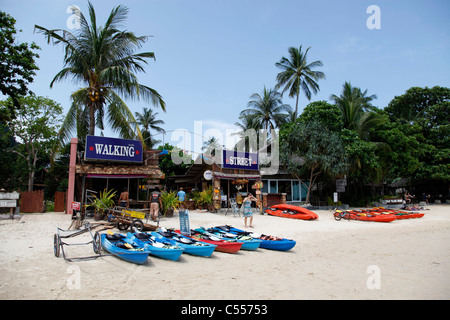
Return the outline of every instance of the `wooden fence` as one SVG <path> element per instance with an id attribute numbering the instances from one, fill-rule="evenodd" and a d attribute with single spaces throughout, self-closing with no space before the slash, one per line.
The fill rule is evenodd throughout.
<path id="1" fill-rule="evenodd" d="M 64 212 L 66 208 L 66 192 L 56 191 L 55 193 L 54 212 Z"/>
<path id="2" fill-rule="evenodd" d="M 31 213 L 33 212 L 40 213 L 44 212 L 44 194 L 43 190 L 40 190 L 36 191 L 31 191 L 21 192 L 20 199 L 20 212 L 27 213 Z"/>

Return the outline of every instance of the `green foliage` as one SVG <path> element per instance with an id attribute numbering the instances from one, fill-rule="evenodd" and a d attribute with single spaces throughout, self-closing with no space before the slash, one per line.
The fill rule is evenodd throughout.
<path id="1" fill-rule="evenodd" d="M 32 96 L 17 98 L 20 108 L 16 112 L 16 117 L 7 122 L 7 125 L 10 130 L 11 135 L 18 139 L 21 143 L 12 144 L 5 150 L 14 153 L 25 160 L 26 166 L 28 173 L 28 190 L 33 190 L 35 172 L 41 169 L 39 160 L 51 157 L 53 148 L 55 144 L 55 138 L 58 126 L 61 120 L 62 108 L 58 103 L 48 98 Z M 4 101 L 0 101 L 0 110 L 13 103 L 11 97 Z"/>
<path id="2" fill-rule="evenodd" d="M 104 190 L 100 192 L 98 197 L 96 196 L 92 203 L 92 204 L 86 206 L 94 206 L 96 212 L 102 214 L 104 214 L 107 209 L 109 209 L 113 208 L 115 204 L 114 199 L 116 195 L 117 191 L 113 189 L 108 190 L 104 189 Z"/>
<path id="3" fill-rule="evenodd" d="M 35 70 L 39 69 L 34 60 L 40 56 L 32 51 L 40 48 L 34 42 L 30 45 L 27 43 L 17 43 L 15 38 L 17 31 L 15 27 L 16 20 L 7 13 L 0 11 L 0 89 L 2 94 L 10 97 L 12 102 L 8 105 L 10 113 L 9 116 L 15 118 L 15 110 L 19 105 L 17 100 L 20 96 L 24 96 L 30 93 L 28 86 L 32 82 L 35 75 Z M 4 114 L 0 114 L 0 120 L 4 120 Z"/>
<path id="4" fill-rule="evenodd" d="M 193 162 L 190 156 L 186 154 L 179 150 L 179 157 L 183 160 L 181 164 L 177 165 L 172 161 L 171 153 L 167 154 L 161 156 L 159 160 L 159 167 L 166 176 L 181 175 L 185 174 L 188 169 Z M 164 149 L 170 152 L 175 148 L 168 143 L 164 143 L 166 144 L 157 148 L 162 151 Z"/>
<path id="5" fill-rule="evenodd" d="M 213 192 L 212 187 L 208 187 L 210 188 L 204 190 L 199 193 L 200 197 L 200 200 L 201 204 L 207 205 L 211 205 L 213 202 Z"/>
<path id="6" fill-rule="evenodd" d="M 343 119 L 342 114 L 339 108 L 335 105 L 330 104 L 325 101 L 316 101 L 307 105 L 304 109 L 302 113 L 299 117 L 299 121 L 304 124 L 315 121 L 323 125 L 330 131 L 334 132 L 338 132 L 342 129 L 343 125 Z"/>
<path id="7" fill-rule="evenodd" d="M 402 95 L 394 98 L 384 110 L 389 114 L 391 121 L 405 123 L 409 123 L 414 122 L 420 118 L 429 118 L 428 114 L 429 114 L 433 107 L 442 103 L 450 101 L 450 88 L 436 86 L 432 88 L 424 87 L 426 88 L 414 87 L 409 89 Z M 434 119 L 438 125 L 442 121 L 448 121 L 449 117 L 445 117 L 445 112 L 442 116 Z"/>
<path id="8" fill-rule="evenodd" d="M 310 182 L 307 186 L 308 190 L 306 201 L 308 204 L 311 189 L 315 182 L 318 176 L 322 174 L 333 177 L 345 173 L 348 168 L 348 156 L 343 143 L 339 134 L 329 130 L 317 121 L 312 121 L 308 123 L 304 123 L 298 120 L 294 123 L 284 126 L 280 133 L 280 160 L 284 164 L 287 171 L 298 177 L 307 174 Z"/>
<path id="9" fill-rule="evenodd" d="M 179 197 L 177 195 L 176 191 L 167 192 L 167 191 L 161 193 L 161 202 L 162 208 L 161 208 L 164 215 L 166 214 L 169 209 L 178 209 L 180 205 Z"/>

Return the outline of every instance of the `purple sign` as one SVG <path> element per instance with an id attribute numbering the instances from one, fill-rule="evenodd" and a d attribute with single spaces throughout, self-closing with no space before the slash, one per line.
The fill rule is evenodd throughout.
<path id="1" fill-rule="evenodd" d="M 258 153 L 250 153 L 234 151 L 227 150 L 223 150 L 222 166 L 223 168 L 236 169 L 255 170 L 259 170 L 258 159 Z"/>
<path id="2" fill-rule="evenodd" d="M 105 161 L 120 162 L 132 162 L 139 163 L 143 161 L 143 149 L 141 141 L 137 140 L 130 140 L 114 138 L 87 135 L 86 139 L 85 160 Z"/>

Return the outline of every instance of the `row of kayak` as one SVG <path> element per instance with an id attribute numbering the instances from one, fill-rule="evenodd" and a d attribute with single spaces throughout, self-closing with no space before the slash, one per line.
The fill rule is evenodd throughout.
<path id="1" fill-rule="evenodd" d="M 346 219 L 349 220 L 369 221 L 380 222 L 389 222 L 400 219 L 419 218 L 423 217 L 425 213 L 407 211 L 394 209 L 387 209 L 383 207 L 374 207 L 374 208 L 359 210 L 335 210 L 334 215 L 336 220 Z M 266 209 L 265 212 L 270 215 L 286 218 L 306 220 L 314 220 L 318 219 L 318 215 L 315 213 L 305 208 L 293 205 L 285 204 L 278 204 Z"/>
<path id="2" fill-rule="evenodd" d="M 334 214 L 334 218 L 337 220 L 345 219 L 350 220 L 368 221 L 379 222 L 391 222 L 395 220 L 416 218 L 420 218 L 424 216 L 424 213 L 416 212 L 410 212 L 401 210 L 393 209 L 387 209 L 383 207 L 375 207 L 370 209 L 354 210 L 335 210 Z"/>
<path id="3" fill-rule="evenodd" d="M 260 234 L 256 234 L 226 225 L 206 229 L 202 227 L 191 231 L 191 236 L 182 235 L 179 230 L 160 228 L 156 231 L 148 233 L 144 232 L 140 232 L 123 234 L 108 232 L 100 235 L 101 246 L 107 251 L 120 258 L 127 261 L 139 264 L 144 264 L 149 255 L 175 261 L 180 257 L 182 253 L 205 257 L 211 256 L 214 251 L 229 253 L 235 253 L 241 250 L 256 250 L 259 248 L 263 248 L 272 250 L 285 251 L 292 249 L 296 244 L 295 240 Z"/>

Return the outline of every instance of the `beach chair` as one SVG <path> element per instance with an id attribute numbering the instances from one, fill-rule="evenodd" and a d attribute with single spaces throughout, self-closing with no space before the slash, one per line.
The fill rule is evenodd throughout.
<path id="1" fill-rule="evenodd" d="M 231 209 L 234 217 L 235 215 L 236 217 L 236 212 L 240 217 L 240 209 L 237 203 L 235 198 L 231 198 L 230 200 L 229 198 L 229 203 L 231 208 L 227 208 L 225 215 L 227 215 L 229 209 Z"/>

